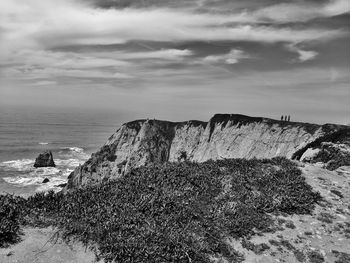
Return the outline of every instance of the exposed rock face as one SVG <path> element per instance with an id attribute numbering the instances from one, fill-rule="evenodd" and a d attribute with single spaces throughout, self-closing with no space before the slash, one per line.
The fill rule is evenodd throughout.
<path id="1" fill-rule="evenodd" d="M 179 122 L 173 122 L 154 120 L 139 120 L 123 124 L 107 141 L 104 146 L 85 163 L 70 174 L 67 187 L 70 188 L 120 176 L 132 168 L 155 162 L 180 161 L 184 159 L 197 162 L 203 162 L 210 159 L 235 158 L 272 158 L 278 156 L 283 156 L 289 158 L 300 159 L 306 150 L 321 141 L 331 141 L 334 135 L 345 129 L 350 129 L 346 126 L 328 124 L 324 126 L 313 124 L 279 121 L 265 118 L 258 118 L 232 114 L 217 114 L 208 122 L 195 121 Z"/>
<path id="2" fill-rule="evenodd" d="M 56 166 L 54 162 L 52 152 L 50 151 L 46 151 L 42 153 L 36 158 L 34 165 L 35 168 L 42 167 L 54 167 Z"/>
<path id="3" fill-rule="evenodd" d="M 300 159 L 300 161 L 305 162 L 310 162 L 319 154 L 320 150 L 321 149 L 315 148 L 316 149 L 312 148 L 308 148 L 303 154 Z"/>

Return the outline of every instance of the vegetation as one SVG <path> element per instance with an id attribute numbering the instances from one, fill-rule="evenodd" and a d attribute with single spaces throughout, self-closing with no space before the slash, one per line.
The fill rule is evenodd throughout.
<path id="1" fill-rule="evenodd" d="M 13 195 L 0 195 L 0 247 L 5 247 L 20 240 L 20 209 L 23 205 L 23 201 L 24 199 L 12 196 Z"/>
<path id="2" fill-rule="evenodd" d="M 328 224 L 332 223 L 335 218 L 334 216 L 329 213 L 325 212 L 321 212 L 317 217 L 318 220 L 325 223 L 329 223 Z"/>
<path id="3" fill-rule="evenodd" d="M 254 244 L 254 243 L 247 240 L 243 239 L 241 243 L 243 247 L 254 252 L 254 253 L 259 255 L 270 248 L 267 244 L 263 243 L 259 244 Z"/>
<path id="4" fill-rule="evenodd" d="M 317 251 L 312 251 L 308 252 L 308 254 L 309 262 L 314 263 L 321 263 L 325 261 L 323 255 L 322 255 Z"/>
<path id="5" fill-rule="evenodd" d="M 337 250 L 332 250 L 332 253 L 338 258 L 335 261 L 335 263 L 346 263 L 350 262 L 350 254 L 342 252 L 336 251 Z"/>
<path id="6" fill-rule="evenodd" d="M 343 151 L 339 148 L 334 146 L 331 144 L 322 144 L 321 150 L 320 151 L 314 158 L 313 162 L 322 162 L 327 164 L 326 169 L 330 170 L 334 170 L 342 166 L 345 166 L 350 165 L 350 155 L 347 151 Z"/>
<path id="7" fill-rule="evenodd" d="M 26 199 L 6 196 L 1 198 L 19 200 L 14 203 L 12 218 L 1 212 L 0 220 L 10 220 L 14 227 L 10 229 L 13 234 L 18 234 L 18 223 L 39 226 L 53 225 L 57 227 L 65 240 L 76 239 L 93 249 L 98 257 L 104 258 L 106 262 L 208 262 L 213 258 L 225 258 L 233 262 L 239 262 L 243 259 L 227 242 L 228 237 L 247 238 L 258 232 L 271 231 L 273 224 L 272 213 L 303 214 L 312 212 L 315 202 L 320 201 L 320 195 L 314 192 L 301 175 L 295 164 L 285 158 L 276 158 L 271 160 L 246 160 L 240 159 L 209 161 L 201 164 L 188 162 L 159 164 L 135 169 L 119 179 L 71 191 L 66 194 L 50 192 L 46 194 L 40 193 Z"/>

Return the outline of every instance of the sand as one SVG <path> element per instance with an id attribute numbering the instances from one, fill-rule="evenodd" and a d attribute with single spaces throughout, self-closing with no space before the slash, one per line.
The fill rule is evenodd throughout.
<path id="1" fill-rule="evenodd" d="M 55 234 L 56 230 L 50 227 L 48 228 L 24 228 L 24 236 L 22 236 L 22 242 L 5 249 L 0 249 L 0 262 L 3 263 L 90 263 L 97 262 L 93 252 L 85 248 L 82 244 L 75 242 L 69 245 L 56 238 Z M 101 263 L 104 261 L 98 261 Z"/>

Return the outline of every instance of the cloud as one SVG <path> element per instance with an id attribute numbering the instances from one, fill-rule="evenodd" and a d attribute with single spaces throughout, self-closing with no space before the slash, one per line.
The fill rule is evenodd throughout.
<path id="1" fill-rule="evenodd" d="M 350 0 L 330 0 L 325 4 L 320 1 L 318 2 L 307 2 L 285 3 L 273 5 L 260 9 L 256 11 L 251 14 L 257 21 L 272 21 L 280 23 L 295 22 L 303 22 L 318 18 L 331 17 L 343 14 L 350 13 Z"/>
<path id="2" fill-rule="evenodd" d="M 309 51 L 303 50 L 299 48 L 295 45 L 290 44 L 292 45 L 286 45 L 287 50 L 291 51 L 292 52 L 296 52 L 298 55 L 299 56 L 298 59 L 299 62 L 303 62 L 307 61 L 312 60 L 318 55 L 318 52 L 314 51 Z"/>
<path id="3" fill-rule="evenodd" d="M 193 51 L 186 49 L 181 50 L 179 49 L 162 49 L 160 50 L 151 51 L 143 52 L 113 52 L 109 53 L 109 56 L 114 56 L 118 58 L 119 59 L 129 60 L 130 59 L 153 59 L 174 60 L 181 60 L 185 57 L 187 57 L 193 55 Z"/>
<path id="4" fill-rule="evenodd" d="M 55 85 L 58 83 L 55 81 L 45 80 L 41 80 L 39 81 L 38 81 L 34 83 L 33 84 L 33 85 L 38 86 L 48 86 Z"/>
<path id="5" fill-rule="evenodd" d="M 0 63 L 3 67 L 10 66 L 11 68 L 7 70 L 3 70 L 2 75 L 16 79 L 33 79 L 49 77 L 66 77 L 89 78 L 111 78 L 130 79 L 134 77 L 128 73 L 136 68 L 132 61 L 140 61 L 147 60 L 148 65 L 148 66 L 156 62 L 154 60 L 167 61 L 181 61 L 186 57 L 193 55 L 193 52 L 187 49 L 164 49 L 151 51 L 137 52 L 127 52 L 123 51 L 107 52 L 91 52 L 87 54 L 82 54 L 70 52 L 56 52 L 45 50 L 29 50 L 27 49 L 16 52 L 12 52 L 10 56 L 6 59 L 4 58 Z M 150 63 L 148 60 L 152 60 Z"/>
<path id="6" fill-rule="evenodd" d="M 131 74 L 120 72 L 114 69 L 105 70 L 98 68 L 92 68 L 78 69 L 54 67 L 49 66 L 45 67 L 25 66 L 19 66 L 17 67 L 13 67 L 2 70 L 2 76 L 6 78 L 15 80 L 36 81 L 42 79 L 47 79 L 55 81 L 59 78 L 89 79 L 132 79 L 133 77 Z"/>
<path id="7" fill-rule="evenodd" d="M 204 58 L 203 60 L 206 64 L 206 62 L 211 63 L 218 63 L 235 64 L 239 62 L 240 60 L 250 58 L 250 56 L 243 51 L 238 49 L 232 49 L 228 54 L 218 55 L 211 55 Z"/>
<path id="8" fill-rule="evenodd" d="M 8 48 L 12 48 L 12 44 L 17 46 L 49 48 L 68 45 L 81 45 L 85 44 L 100 45 L 123 43 L 134 40 L 157 41 L 222 41 L 226 40 L 237 41 L 248 41 L 272 43 L 284 41 L 289 42 L 298 42 L 322 39 L 330 39 L 343 34 L 344 32 L 337 30 L 290 28 L 277 28 L 270 26 L 263 26 L 251 23 L 257 20 L 261 14 L 237 13 L 229 14 L 195 13 L 190 10 L 157 9 L 97 9 L 77 1 L 63 0 L 58 3 L 44 0 L 29 0 L 25 2 L 16 0 L 9 4 L 9 0 L 0 2 L 1 23 L 5 31 L 0 38 Z M 278 20 L 284 20 L 277 17 L 275 10 L 281 10 L 280 5 L 260 12 Z"/>
<path id="9" fill-rule="evenodd" d="M 44 0 L 2 0 L 0 4 L 0 61 L 2 76 L 17 79 L 40 79 L 66 77 L 73 78 L 134 79 L 141 75 L 156 75 L 159 68 L 165 68 L 179 78 L 178 72 L 185 73 L 178 68 L 207 66 L 211 64 L 238 64 L 241 60 L 250 58 L 244 45 L 243 50 L 236 48 L 234 42 L 253 42 L 262 46 L 274 45 L 289 46 L 288 51 L 298 53 L 298 61 L 303 62 L 313 59 L 317 56 L 317 52 L 304 50 L 297 47 L 310 42 L 330 41 L 348 34 L 344 29 L 330 29 L 317 26 L 282 24 L 286 22 L 306 21 L 316 17 L 328 17 L 348 12 L 348 1 L 336 0 L 323 4 L 296 2 L 289 4 L 278 4 L 261 8 L 262 4 L 255 8 L 245 10 L 233 8 L 230 13 L 224 11 L 225 1 L 215 1 L 217 8 L 213 11 L 213 2 L 202 1 L 201 11 L 195 8 L 196 4 L 187 9 L 185 3 L 173 6 L 170 0 L 160 8 L 156 0 L 147 1 L 152 2 L 148 8 L 137 8 L 131 4 L 132 8 L 98 8 L 89 1 L 71 0 L 52 1 Z M 217 42 L 230 42 L 231 46 L 219 52 L 227 54 L 217 55 L 217 51 L 209 50 L 198 54 L 195 48 L 188 48 L 185 43 L 216 43 Z M 155 43 L 148 51 L 144 48 L 134 49 L 125 48 L 130 42 Z M 98 50 L 65 51 L 64 47 L 81 47 L 90 45 L 102 47 Z M 121 44 L 113 50 L 104 50 L 105 45 Z M 283 60 L 283 56 L 279 55 L 275 59 Z M 220 6 L 223 12 L 217 11 Z"/>
<path id="10" fill-rule="evenodd" d="M 334 16 L 343 14 L 350 13 L 350 1 L 346 0 L 331 0 L 329 4 L 324 6 L 322 10 L 322 14 L 325 16 Z"/>

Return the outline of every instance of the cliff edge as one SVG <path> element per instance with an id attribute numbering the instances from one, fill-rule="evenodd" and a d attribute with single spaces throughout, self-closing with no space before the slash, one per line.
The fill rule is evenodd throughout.
<path id="1" fill-rule="evenodd" d="M 214 160 L 228 158 L 270 158 L 282 156 L 292 159 L 301 159 L 308 150 L 320 147 L 325 142 L 337 143 L 340 141 L 349 145 L 350 131 L 349 126 L 329 124 L 321 125 L 305 123 L 280 121 L 266 118 L 245 116 L 236 114 L 216 114 L 207 122 L 197 121 L 173 122 L 157 120 L 137 120 L 123 124 L 107 141 L 98 152 L 94 153 L 88 161 L 74 170 L 69 176 L 67 188 L 72 188 L 121 176 L 132 168 L 142 166 L 151 163 L 173 162 L 186 160 L 197 162 L 203 162 L 210 159 Z"/>

